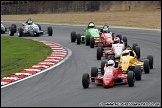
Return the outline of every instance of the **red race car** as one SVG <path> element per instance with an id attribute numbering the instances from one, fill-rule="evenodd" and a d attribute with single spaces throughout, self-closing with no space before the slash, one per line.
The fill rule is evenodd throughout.
<path id="1" fill-rule="evenodd" d="M 120 37 L 115 37 L 114 39 L 114 43 L 113 43 L 111 48 L 104 48 L 103 45 L 99 45 L 97 48 L 97 60 L 101 60 L 101 57 L 104 56 L 105 56 L 106 60 L 108 58 L 109 61 L 109 56 L 114 55 L 115 58 L 120 58 L 121 55 L 123 50 L 126 48 L 126 44 L 124 43 L 127 43 L 126 36 L 125 38 L 126 42 L 120 39 Z"/>
<path id="2" fill-rule="evenodd" d="M 99 34 L 100 36 L 99 40 L 94 40 L 94 37 L 91 37 L 90 40 L 90 48 L 94 48 L 94 46 L 98 46 L 99 44 L 103 44 L 104 47 L 111 47 L 113 42 L 114 37 L 114 33 L 110 32 L 109 27 L 110 26 L 104 25 L 102 29 L 101 29 Z"/>
<path id="3" fill-rule="evenodd" d="M 91 82 L 95 82 L 98 85 L 103 85 L 104 88 L 108 87 L 112 87 L 116 84 L 120 84 L 125 83 L 123 84 L 128 84 L 129 88 L 130 87 L 134 86 L 135 80 L 135 75 L 133 71 L 129 71 L 128 74 L 123 74 L 121 68 L 122 67 L 118 65 L 118 62 L 114 62 L 114 60 L 111 60 L 107 61 L 102 61 L 101 64 L 101 68 L 93 67 L 91 69 L 91 78 L 88 73 L 84 73 L 82 77 L 82 84 L 83 88 L 88 88 L 90 83 L 90 78 L 91 80 Z"/>

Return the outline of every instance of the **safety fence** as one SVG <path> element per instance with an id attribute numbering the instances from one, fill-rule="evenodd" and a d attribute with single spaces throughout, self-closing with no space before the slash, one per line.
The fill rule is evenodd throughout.
<path id="1" fill-rule="evenodd" d="M 114 10 L 129 10 L 127 11 L 134 10 L 148 8 L 160 8 L 161 10 L 161 1 L 1 1 L 1 15 L 18 14 L 30 14 L 49 13 L 55 13 L 74 12 L 93 12 L 97 11 Z"/>

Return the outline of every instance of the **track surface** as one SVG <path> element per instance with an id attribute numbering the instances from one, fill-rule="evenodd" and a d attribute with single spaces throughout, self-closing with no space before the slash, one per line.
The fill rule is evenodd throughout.
<path id="1" fill-rule="evenodd" d="M 29 38 L 47 41 L 58 43 L 72 50 L 72 56 L 66 61 L 62 64 L 51 70 L 39 75 L 19 83 L 9 86 L 5 88 L 1 89 L 1 107 L 98 107 L 100 103 L 113 102 L 152 102 L 156 103 L 157 102 L 161 104 L 161 31 L 136 30 L 126 29 L 119 29 L 111 28 L 111 31 L 117 34 L 122 34 L 122 36 L 126 36 L 128 40 L 128 44 L 132 46 L 132 43 L 138 43 L 141 49 L 141 58 L 146 58 L 148 54 L 153 55 L 154 59 L 154 68 L 150 72 L 150 74 L 143 73 L 141 81 L 136 81 L 134 87 L 128 87 L 128 85 L 117 85 L 111 88 L 106 89 L 101 86 L 97 86 L 92 82 L 87 90 L 82 87 L 82 74 L 86 72 L 90 74 L 90 70 L 92 66 L 100 66 L 101 60 L 96 60 L 96 48 L 92 49 L 90 47 L 83 44 L 79 45 L 70 42 L 70 35 L 71 31 L 75 31 L 78 33 L 83 33 L 83 29 L 87 26 L 81 27 L 68 26 L 56 25 L 51 25 L 54 33 L 52 37 L 45 36 L 39 37 L 27 37 Z M 45 29 L 50 25 L 40 25 Z M 4 23 L 7 27 L 11 25 L 11 23 Z M 16 23 L 18 28 L 21 24 Z"/>

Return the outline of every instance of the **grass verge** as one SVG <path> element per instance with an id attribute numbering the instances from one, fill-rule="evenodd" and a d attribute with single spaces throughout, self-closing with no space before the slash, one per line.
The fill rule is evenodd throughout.
<path id="1" fill-rule="evenodd" d="M 1 36 L 1 78 L 7 76 L 11 75 L 10 74 L 18 72 L 23 69 L 27 68 L 36 64 L 47 58 L 52 52 L 51 48 L 50 47 L 46 45 L 41 42 L 37 42 L 30 39 L 21 38 L 17 37 L 5 36 Z"/>

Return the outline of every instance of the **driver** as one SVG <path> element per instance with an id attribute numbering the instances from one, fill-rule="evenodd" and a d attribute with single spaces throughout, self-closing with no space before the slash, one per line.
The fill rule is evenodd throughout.
<path id="1" fill-rule="evenodd" d="M 114 68 L 115 64 L 114 60 L 111 59 L 110 61 L 109 59 L 105 65 L 105 67 L 112 66 L 113 66 Z"/>
<path id="2" fill-rule="evenodd" d="M 26 24 L 31 25 L 33 24 L 33 22 L 30 17 L 26 22 Z"/>
<path id="3" fill-rule="evenodd" d="M 128 50 L 124 50 L 122 56 L 126 56 L 130 55 L 130 51 Z"/>
<path id="4" fill-rule="evenodd" d="M 91 21 L 88 25 L 88 28 L 95 28 L 95 24 L 92 22 Z"/>
<path id="5" fill-rule="evenodd" d="M 109 33 L 110 32 L 109 27 L 110 26 L 105 25 L 103 28 L 103 33 Z"/>
<path id="6" fill-rule="evenodd" d="M 114 39 L 114 43 L 112 44 L 120 43 L 120 38 L 119 37 L 115 37 Z"/>

